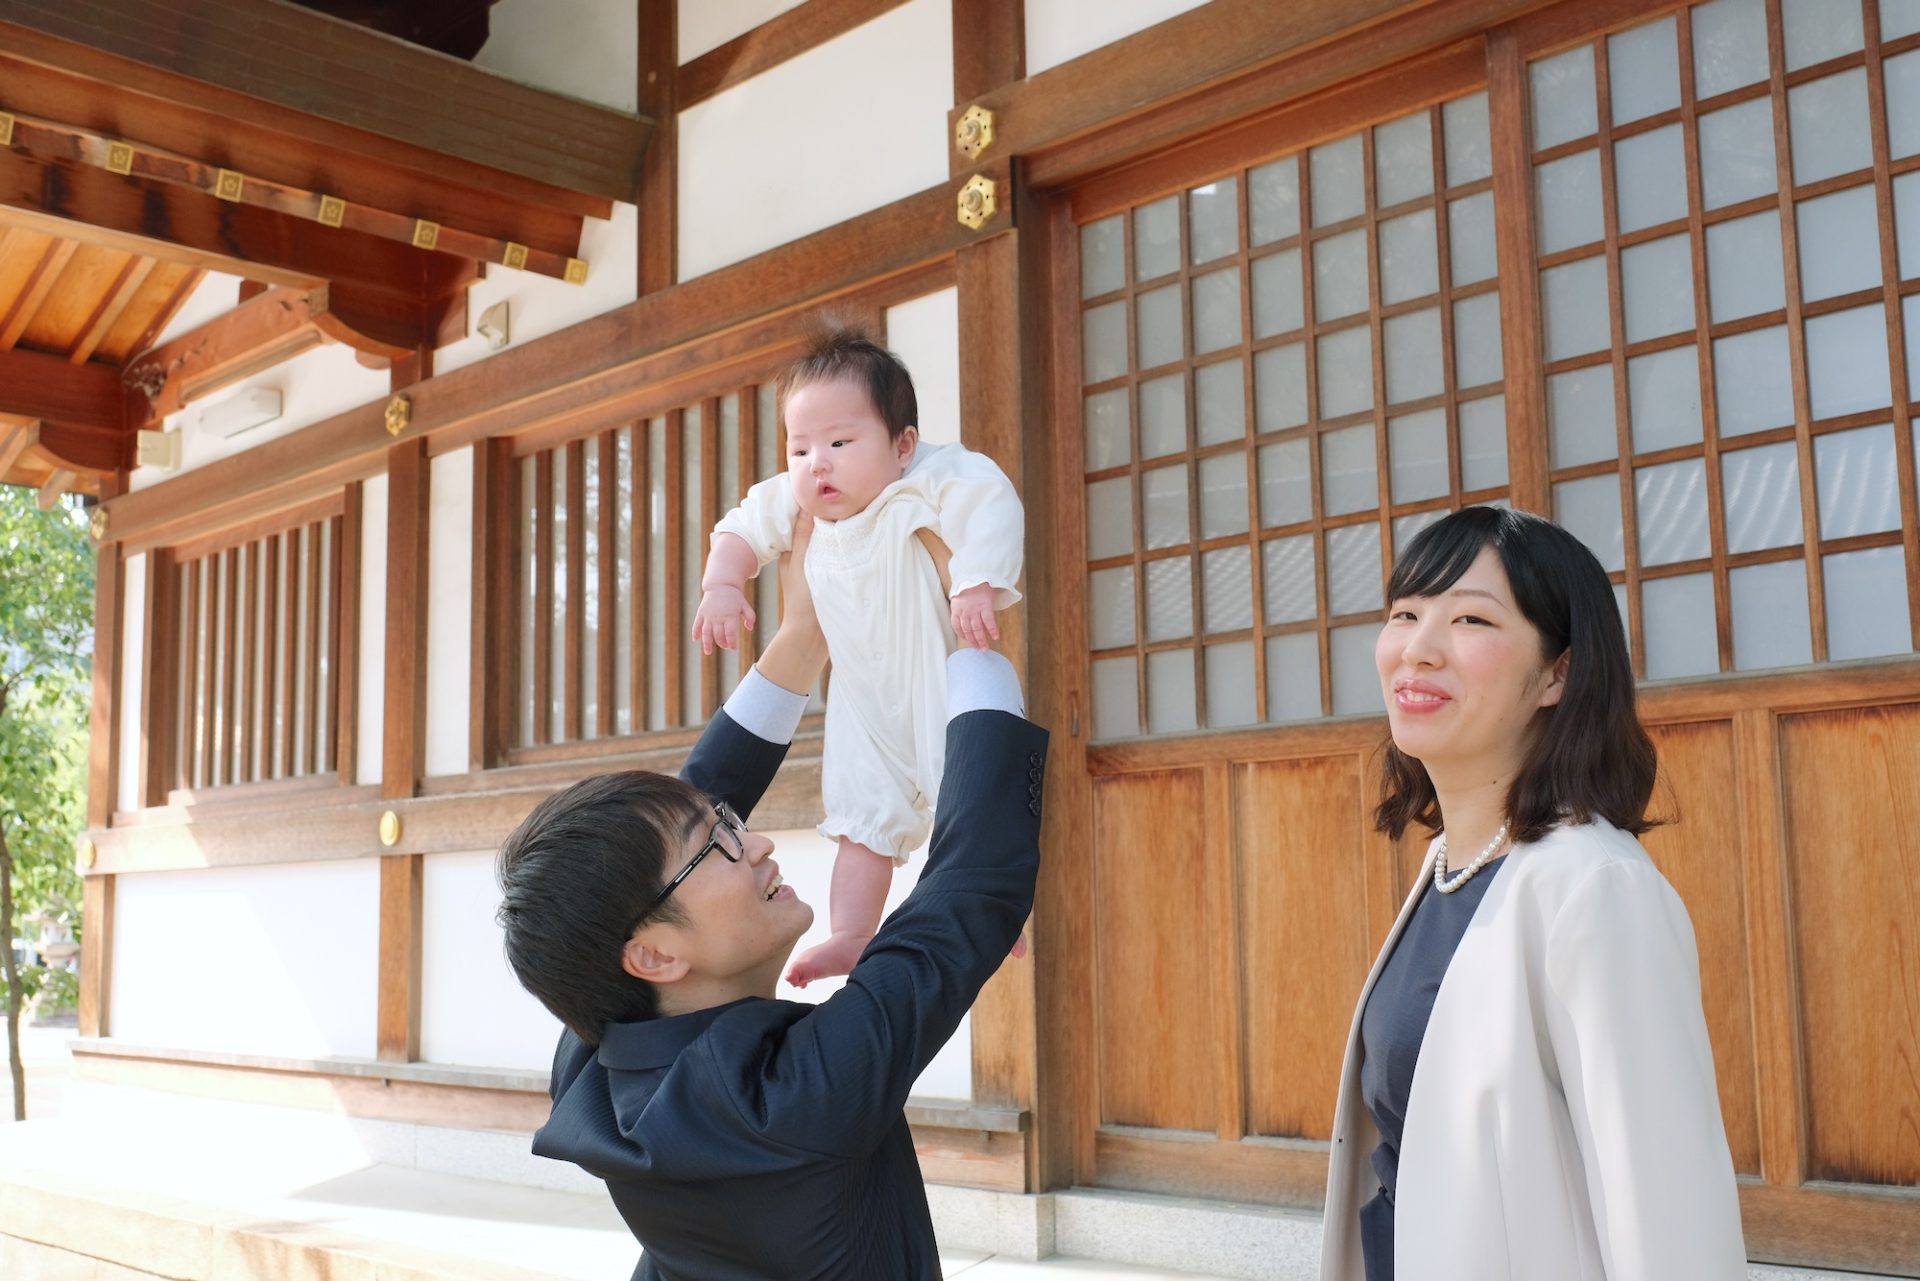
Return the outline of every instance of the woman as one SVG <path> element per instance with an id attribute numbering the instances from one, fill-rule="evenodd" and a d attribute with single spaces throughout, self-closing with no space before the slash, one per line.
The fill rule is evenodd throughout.
<path id="1" fill-rule="evenodd" d="M 1415 538 L 1391 576 L 1389 616 L 1375 649 L 1392 732 L 1375 826 L 1397 839 L 1413 822 L 1440 833 L 1359 998 L 1340 1080 L 1324 1224 L 1322 1281 L 1585 1281 L 1738 1281 L 1746 1272 L 1737 1197 L 1700 1000 L 1696 948 L 1685 908 L 1638 843 L 1656 773 L 1655 749 L 1636 718 L 1630 661 L 1611 588 L 1595 557 L 1561 528 L 1526 513 L 1476 506 L 1443 519 Z"/>

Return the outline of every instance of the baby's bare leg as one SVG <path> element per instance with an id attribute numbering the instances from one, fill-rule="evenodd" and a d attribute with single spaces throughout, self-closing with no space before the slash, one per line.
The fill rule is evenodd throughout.
<path id="1" fill-rule="evenodd" d="M 894 869 L 892 859 L 850 839 L 841 838 L 836 856 L 830 891 L 831 934 L 827 940 L 803 952 L 791 964 L 785 979 L 801 989 L 814 979 L 849 973 L 879 926 Z"/>

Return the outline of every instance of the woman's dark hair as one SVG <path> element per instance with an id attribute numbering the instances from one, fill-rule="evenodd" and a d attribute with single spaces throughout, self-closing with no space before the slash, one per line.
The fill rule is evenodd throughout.
<path id="1" fill-rule="evenodd" d="M 1564 819 L 1583 824 L 1597 816 L 1635 836 L 1656 825 L 1645 816 L 1658 769 L 1655 749 L 1635 711 L 1635 688 L 1625 634 L 1610 583 L 1595 556 L 1576 538 L 1542 516 L 1478 505 L 1449 515 L 1416 535 L 1395 566 L 1388 588 L 1389 600 L 1437 596 L 1455 585 L 1486 546 L 1496 550 L 1520 610 L 1539 632 L 1545 661 L 1568 655 L 1566 683 L 1560 701 L 1537 712 L 1538 731 L 1508 792 L 1507 812 L 1514 844 L 1537 840 Z M 1412 821 L 1437 832 L 1444 824 L 1426 768 L 1388 741 L 1383 754 L 1383 798 L 1375 810 L 1375 828 L 1398 840 Z"/>
<path id="2" fill-rule="evenodd" d="M 848 378 L 865 391 L 877 414 L 887 426 L 891 440 L 897 440 L 907 428 L 918 424 L 917 398 L 909 371 L 899 358 L 858 329 L 823 320 L 811 336 L 807 350 L 779 374 L 776 385 L 782 414 L 790 394 L 805 386 L 838 378 Z"/>
<path id="3" fill-rule="evenodd" d="M 668 866 L 682 851 L 686 825 L 711 809 L 701 792 L 675 777 L 644 771 L 624 771 L 588 778 L 541 802 L 503 843 L 496 858 L 496 876 L 503 896 L 495 918 L 503 929 L 506 958 L 521 984 L 587 1044 L 597 1045 L 608 1023 L 654 1018 L 659 1011 L 654 986 L 625 972 L 621 957 L 639 915 L 679 866 Z M 684 920 L 671 897 L 651 914 L 651 919 Z"/>

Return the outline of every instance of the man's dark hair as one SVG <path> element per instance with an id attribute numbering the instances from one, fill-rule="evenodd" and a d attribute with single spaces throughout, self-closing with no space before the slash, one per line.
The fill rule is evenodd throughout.
<path id="1" fill-rule="evenodd" d="M 828 323 L 814 333 L 806 351 L 780 373 L 776 384 L 781 411 L 793 392 L 810 384 L 842 378 L 851 380 L 865 391 L 878 415 L 886 425 L 891 439 L 897 440 L 908 427 L 918 425 L 917 399 L 911 377 L 901 359 L 857 329 Z"/>
<path id="2" fill-rule="evenodd" d="M 655 987 L 623 970 L 621 956 L 641 914 L 678 868 L 686 826 L 712 807 L 697 789 L 674 777 L 644 771 L 624 771 L 588 778 L 541 802 L 503 843 L 496 858 L 496 875 L 503 897 L 495 917 L 503 930 L 506 958 L 521 984 L 588 1045 L 597 1045 L 607 1024 L 656 1017 L 659 1003 Z M 647 919 L 683 920 L 670 896 Z"/>
<path id="3" fill-rule="evenodd" d="M 1388 588 L 1388 600 L 1439 595 L 1454 586 L 1486 546 L 1496 549 L 1520 611 L 1540 633 L 1543 658 L 1550 663 L 1564 653 L 1570 657 L 1565 687 L 1558 703 L 1538 711 L 1539 730 L 1507 795 L 1507 810 L 1514 844 L 1537 840 L 1564 819 L 1583 824 L 1596 816 L 1635 836 L 1656 825 L 1645 816 L 1658 769 L 1654 745 L 1637 718 L 1633 674 L 1619 610 L 1607 575 L 1591 551 L 1567 531 L 1538 515 L 1477 505 L 1448 516 L 1416 535 L 1394 568 Z M 1383 752 L 1383 798 L 1375 812 L 1375 827 L 1397 840 L 1412 821 L 1438 831 L 1443 821 L 1426 768 L 1389 742 Z"/>

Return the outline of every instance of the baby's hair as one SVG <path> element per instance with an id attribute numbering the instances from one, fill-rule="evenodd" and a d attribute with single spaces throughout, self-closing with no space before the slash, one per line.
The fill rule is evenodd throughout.
<path id="1" fill-rule="evenodd" d="M 840 378 L 848 379 L 863 389 L 894 441 L 909 427 L 918 425 L 917 400 L 911 377 L 901 359 L 856 328 L 827 321 L 811 334 L 807 350 L 780 373 L 776 384 L 781 411 L 793 392 L 808 385 Z"/>

